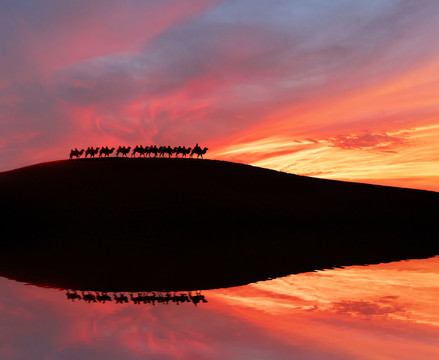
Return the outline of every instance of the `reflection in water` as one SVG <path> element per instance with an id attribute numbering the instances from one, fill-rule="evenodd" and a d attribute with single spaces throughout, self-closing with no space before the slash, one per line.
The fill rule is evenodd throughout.
<path id="1" fill-rule="evenodd" d="M 233 288 L 204 291 L 209 302 L 200 306 L 137 306 L 129 293 L 106 294 L 113 299 L 103 305 L 96 299 L 104 293 L 76 292 L 80 296 L 91 294 L 97 298 L 89 305 L 85 300 L 66 301 L 65 293 L 58 290 L 27 286 L 10 280 L 0 279 L 0 359 L 50 358 L 59 360 L 77 358 L 114 360 L 154 358 L 167 359 L 286 359 L 339 360 L 412 359 L 438 360 L 439 354 L 439 257 L 430 259 L 405 261 L 369 266 L 356 266 L 295 275 Z M 129 302 L 122 306 L 116 303 L 114 296 L 127 296 Z M 132 293 L 134 300 L 139 294 Z"/>
<path id="2" fill-rule="evenodd" d="M 177 305 L 181 303 L 193 303 L 196 307 L 200 302 L 204 303 L 208 302 L 204 295 L 201 294 L 201 291 L 198 291 L 193 295 L 191 291 L 187 293 L 175 293 L 171 294 L 170 292 L 162 293 L 164 292 L 144 292 L 130 293 L 130 298 L 122 292 L 113 293 L 112 297 L 106 292 L 94 291 L 96 292 L 86 291 L 81 291 L 82 295 L 81 295 L 75 290 L 67 290 L 66 295 L 67 299 L 73 301 L 81 299 L 89 303 L 105 303 L 114 299 L 117 304 L 123 304 L 131 302 L 135 304 L 150 304 L 155 305 L 156 303 L 167 304 L 171 302 Z"/>

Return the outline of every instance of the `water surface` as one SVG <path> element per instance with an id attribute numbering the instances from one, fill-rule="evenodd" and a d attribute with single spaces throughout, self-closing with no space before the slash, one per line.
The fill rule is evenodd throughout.
<path id="1" fill-rule="evenodd" d="M 38 287 L 0 278 L 0 359 L 145 359 L 319 359 L 439 359 L 439 257 L 422 260 L 412 260 L 367 266 L 355 266 L 294 275 L 233 288 L 202 291 L 209 301 L 195 306 L 191 303 L 163 305 L 140 304 L 90 303 L 82 301 L 68 302 L 65 291 Z"/>

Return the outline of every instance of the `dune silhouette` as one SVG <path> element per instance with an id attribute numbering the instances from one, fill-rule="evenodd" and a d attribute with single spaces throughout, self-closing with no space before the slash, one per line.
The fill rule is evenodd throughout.
<path id="1" fill-rule="evenodd" d="M 228 287 L 295 273 L 341 266 L 375 263 L 432 256 L 439 253 L 437 238 L 437 210 L 439 206 L 439 193 L 426 191 L 326 180 L 294 175 L 246 165 L 213 160 L 165 158 L 96 158 L 49 162 L 0 173 L 0 196 L 3 209 L 1 234 L 0 275 L 6 277 L 39 285 L 69 289 L 104 291 L 171 291 Z"/>

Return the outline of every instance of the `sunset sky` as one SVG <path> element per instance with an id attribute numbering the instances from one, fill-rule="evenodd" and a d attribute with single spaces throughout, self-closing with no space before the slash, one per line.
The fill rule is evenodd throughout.
<path id="1" fill-rule="evenodd" d="M 73 147 L 133 145 L 199 145 L 210 147 L 206 157 L 250 164 L 303 175 L 424 189 L 439 191 L 439 11 L 438 0 L 288 0 L 284 1 L 234 0 L 89 1 L 83 0 L 0 0 L 0 172 L 40 162 L 66 158 Z"/>

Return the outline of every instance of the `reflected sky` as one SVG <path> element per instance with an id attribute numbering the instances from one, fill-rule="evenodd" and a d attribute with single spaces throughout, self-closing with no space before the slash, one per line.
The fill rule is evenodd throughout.
<path id="1" fill-rule="evenodd" d="M 203 291 L 209 302 L 196 307 L 192 304 L 146 305 L 105 303 L 89 304 L 83 301 L 71 302 L 67 300 L 64 291 L 40 288 L 0 278 L 0 359 L 7 359 L 157 359 L 408 359 L 439 359 L 439 257 L 429 259 L 404 261 L 370 266 L 356 266 L 295 275 L 234 288 Z"/>

